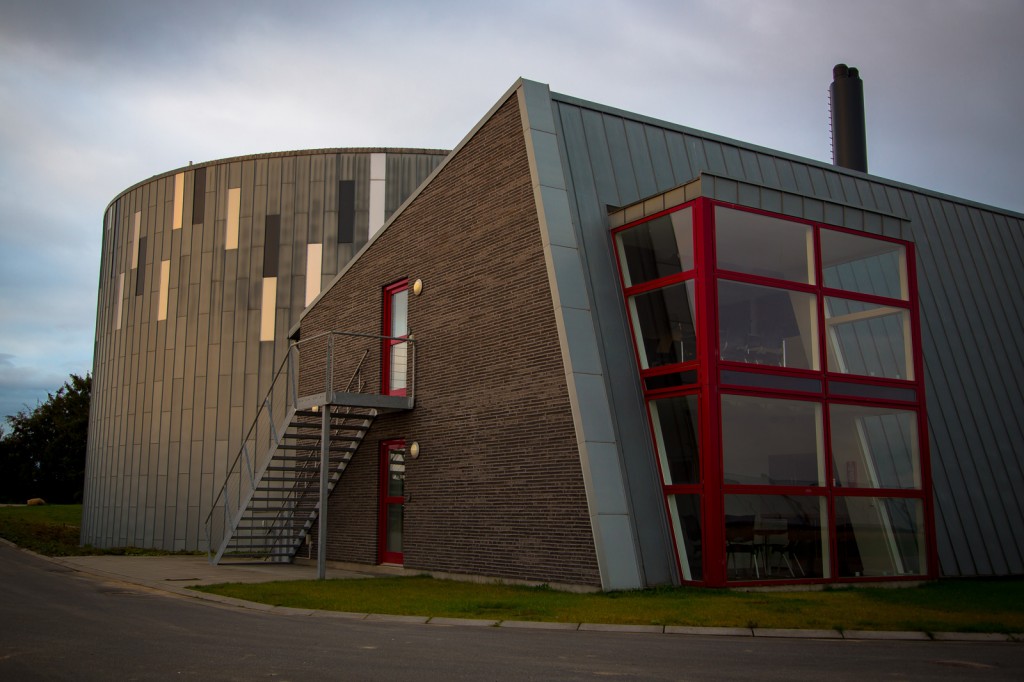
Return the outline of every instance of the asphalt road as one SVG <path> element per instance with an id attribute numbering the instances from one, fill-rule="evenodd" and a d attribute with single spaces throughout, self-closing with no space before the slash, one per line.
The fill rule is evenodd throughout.
<path id="1" fill-rule="evenodd" d="M 582 680 L 586 679 L 697 680 L 1024 680 L 1024 644 L 775 639 L 508 629 L 373 622 L 259 612 L 207 602 L 89 576 L 0 544 L 0 680 L 286 680 Z"/>

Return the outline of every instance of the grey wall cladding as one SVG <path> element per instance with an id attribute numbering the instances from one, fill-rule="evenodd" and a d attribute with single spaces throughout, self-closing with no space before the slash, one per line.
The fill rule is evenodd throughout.
<path id="1" fill-rule="evenodd" d="M 142 182 L 119 195 L 104 212 L 101 268 L 81 541 L 103 547 L 131 545 L 176 550 L 206 550 L 203 522 L 274 371 L 287 351 L 287 333 L 304 308 L 307 243 L 323 243 L 322 286 L 365 244 L 368 230 L 369 154 L 385 153 L 389 172 L 385 190 L 403 201 L 447 155 L 443 150 L 369 149 L 332 149 L 241 157 L 187 167 Z M 338 244 L 338 184 L 346 180 L 353 184 L 355 221 L 352 244 Z M 262 277 L 277 276 L 275 340 L 260 343 Z M 229 190 L 240 187 L 237 248 L 225 249 Z M 160 261 L 169 260 L 167 319 L 158 321 Z M 141 212 L 138 269 L 131 268 L 134 213 Z M 183 173 L 180 228 L 174 229 L 175 175 Z M 267 249 L 267 235 L 277 248 Z"/>
<path id="2" fill-rule="evenodd" d="M 858 230 L 910 240 L 916 244 L 917 265 L 938 552 L 942 574 L 949 576 L 1018 575 L 1024 573 L 1024 428 L 1021 397 L 1024 392 L 1024 296 L 1024 216 L 613 109 L 553 93 L 574 217 L 594 259 L 608 241 L 607 206 L 623 206 L 702 176 L 702 193 L 715 199 Z M 627 333 L 620 292 L 592 277 L 603 333 L 620 336 Z M 617 388 L 621 405 L 636 405 L 636 398 Z"/>

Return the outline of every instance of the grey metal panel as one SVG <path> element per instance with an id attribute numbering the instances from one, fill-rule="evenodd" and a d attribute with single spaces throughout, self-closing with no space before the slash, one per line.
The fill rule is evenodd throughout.
<path id="1" fill-rule="evenodd" d="M 638 190 L 637 183 L 629 152 L 629 147 L 625 132 L 625 123 L 622 118 L 605 115 L 602 120 L 612 173 L 615 180 L 619 201 L 623 204 L 628 204 L 639 200 L 642 196 Z"/>
<path id="2" fill-rule="evenodd" d="M 675 184 L 681 184 L 698 175 L 693 169 L 694 165 L 691 161 L 686 139 L 682 134 L 674 131 L 665 131 L 665 139 L 674 175 Z M 698 163 L 696 167 L 700 167 L 703 163 Z"/>
<path id="3" fill-rule="evenodd" d="M 628 160 L 635 180 L 639 198 L 657 193 L 659 185 L 656 181 L 644 129 L 639 123 L 626 120 L 624 126 L 628 151 Z"/>

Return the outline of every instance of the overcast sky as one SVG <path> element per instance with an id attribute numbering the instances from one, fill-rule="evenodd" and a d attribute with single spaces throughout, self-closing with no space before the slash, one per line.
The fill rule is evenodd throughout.
<path id="1" fill-rule="evenodd" d="M 1024 135 L 1020 131 L 1024 102 L 1024 0 L 686 0 L 474 1 L 218 0 L 0 0 L 0 417 L 34 405 L 73 373 L 91 372 L 102 220 L 105 207 L 119 192 L 145 178 L 194 162 L 245 154 L 317 147 L 388 146 L 452 148 L 520 76 L 550 84 L 552 90 L 811 158 L 830 161 L 827 92 L 834 63 L 858 66 L 865 81 L 869 168 L 873 174 L 1024 212 Z"/>

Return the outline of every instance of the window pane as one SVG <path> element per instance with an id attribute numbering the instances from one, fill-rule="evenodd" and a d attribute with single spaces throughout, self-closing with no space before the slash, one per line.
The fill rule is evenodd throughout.
<path id="1" fill-rule="evenodd" d="M 830 230 L 822 229 L 820 233 L 823 279 L 826 287 L 907 300 L 908 295 L 905 246 L 887 241 Z"/>
<path id="2" fill-rule="evenodd" d="M 699 463 L 699 438 L 698 397 L 693 395 L 651 401 L 649 404 L 656 442 L 665 484 L 685 484 L 700 483 Z"/>
<path id="3" fill-rule="evenodd" d="M 765 398 L 724 394 L 721 399 L 722 413 L 722 438 L 724 482 L 730 484 L 824 486 L 823 430 L 821 404 L 814 402 Z"/>
<path id="4" fill-rule="evenodd" d="M 718 288 L 720 356 L 722 360 L 801 369 L 819 370 L 816 298 L 813 294 L 723 280 L 719 280 Z"/>
<path id="5" fill-rule="evenodd" d="M 389 466 L 387 495 L 390 497 L 402 497 L 404 493 L 405 463 L 405 451 L 401 449 L 391 449 L 388 453 Z"/>
<path id="6" fill-rule="evenodd" d="M 843 487 L 920 489 L 921 485 L 916 414 L 912 411 L 849 405 L 832 404 L 830 408 L 831 439 L 835 486 Z"/>
<path id="7" fill-rule="evenodd" d="M 626 287 L 693 269 L 694 265 L 693 256 L 692 213 L 690 207 L 663 216 L 621 232 L 616 237 Z"/>
<path id="8" fill-rule="evenodd" d="M 909 312 L 904 309 L 832 297 L 825 297 L 825 319 L 828 342 L 828 367 L 829 371 L 868 376 L 913 380 L 913 367 Z"/>
<path id="9" fill-rule="evenodd" d="M 390 390 L 393 392 L 403 390 L 407 388 L 407 374 L 408 342 L 401 342 L 395 344 L 390 347 L 390 364 L 389 368 L 390 376 Z"/>
<path id="10" fill-rule="evenodd" d="M 824 497 L 771 495 L 725 495 L 725 525 L 727 576 L 728 581 L 796 579 L 829 577 L 827 539 L 827 506 Z"/>
<path id="11" fill-rule="evenodd" d="M 668 497 L 668 501 L 679 559 L 683 575 L 683 580 L 702 580 L 702 540 L 700 516 L 700 497 L 696 495 L 674 495 Z"/>
<path id="12" fill-rule="evenodd" d="M 813 243 L 811 226 L 753 213 L 720 207 L 715 208 L 717 268 L 803 283 L 813 284 Z"/>
<path id="13" fill-rule="evenodd" d="M 693 384 L 697 382 L 697 371 L 687 371 L 685 372 L 675 372 L 648 377 L 644 379 L 646 389 L 649 391 Z"/>
<path id="14" fill-rule="evenodd" d="M 403 552 L 402 538 L 403 534 L 403 514 L 404 510 L 403 505 L 397 504 L 391 504 L 387 506 L 387 522 L 386 551 L 393 552 Z"/>
<path id="15" fill-rule="evenodd" d="M 408 306 L 408 288 L 397 292 L 392 295 L 390 312 L 391 318 L 391 331 L 390 335 L 394 337 L 400 337 L 408 334 L 407 314 Z"/>
<path id="16" fill-rule="evenodd" d="M 643 368 L 655 367 L 696 360 L 696 337 L 694 325 L 694 281 L 689 281 L 628 298 L 628 302 L 633 320 L 637 346 Z"/>
<path id="17" fill-rule="evenodd" d="M 921 575 L 926 572 L 923 508 L 922 500 L 906 499 L 855 497 L 837 497 L 835 503 L 837 564 L 840 577 Z"/>

